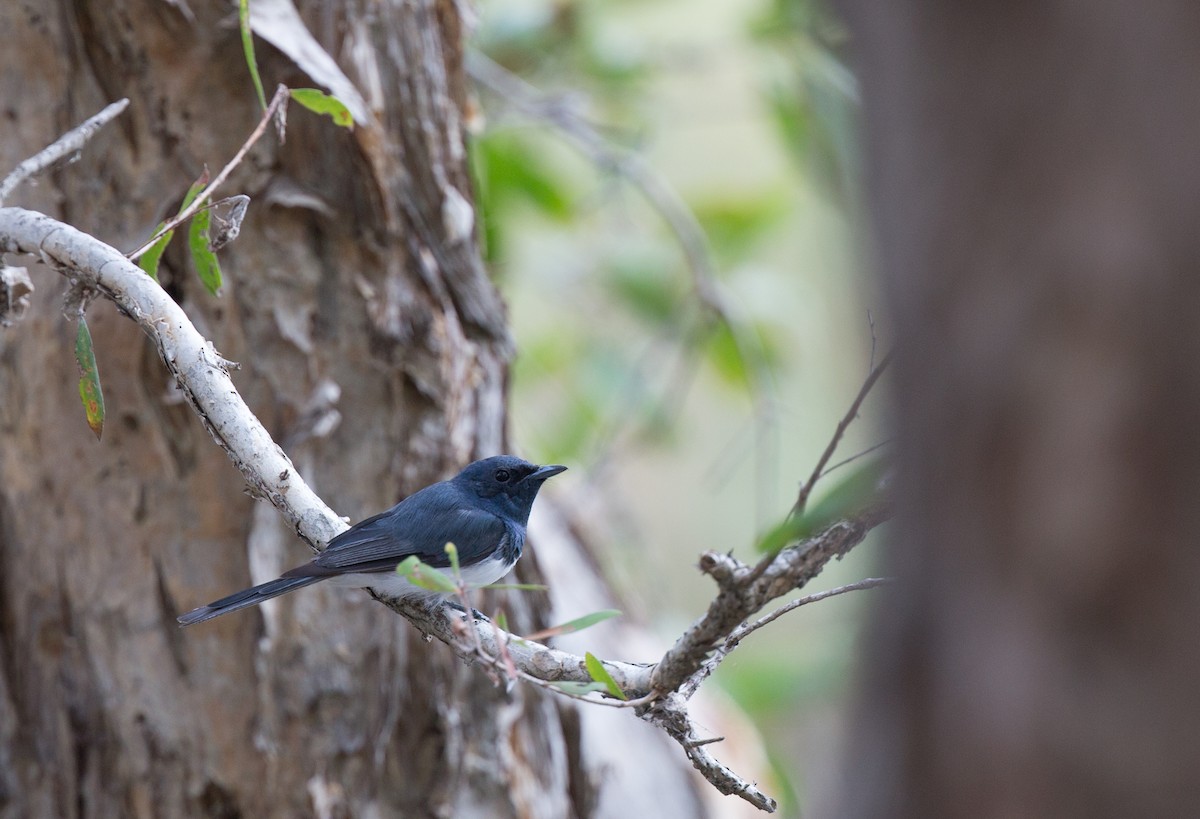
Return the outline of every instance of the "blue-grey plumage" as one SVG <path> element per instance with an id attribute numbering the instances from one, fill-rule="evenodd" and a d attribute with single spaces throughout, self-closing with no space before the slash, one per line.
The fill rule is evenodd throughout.
<path id="1" fill-rule="evenodd" d="M 450 563 L 444 547 L 449 541 L 455 544 L 463 577 L 468 583 L 482 585 L 496 581 L 510 570 L 522 553 L 531 506 L 545 480 L 567 469 L 558 465 L 540 467 L 513 456 L 496 456 L 474 462 L 452 479 L 426 486 L 387 511 L 366 519 L 331 540 L 326 549 L 309 562 L 284 573 L 280 578 L 236 593 L 177 617 L 181 625 L 190 625 L 254 605 L 321 580 L 337 585 L 370 588 L 388 597 L 430 596 L 431 592 L 414 586 L 393 571 L 405 557 L 414 555 L 426 564 L 449 572 Z"/>

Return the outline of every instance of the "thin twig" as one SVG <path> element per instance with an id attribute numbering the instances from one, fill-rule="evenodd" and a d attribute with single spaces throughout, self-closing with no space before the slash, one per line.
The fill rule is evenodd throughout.
<path id="1" fill-rule="evenodd" d="M 892 582 L 892 578 L 867 578 L 859 581 L 796 599 L 764 616 L 752 623 L 743 626 L 736 630 L 727 638 L 726 643 L 730 650 L 751 633 L 760 629 L 787 613 L 806 605 L 850 592 L 878 587 Z"/>
<path id="2" fill-rule="evenodd" d="M 878 341 L 875 329 L 874 315 L 869 308 L 867 311 L 867 317 L 871 340 L 869 363 L 869 371 L 874 368 Z"/>
<path id="3" fill-rule="evenodd" d="M 819 478 L 823 478 L 828 474 L 892 443 L 892 439 L 886 439 L 839 462 L 828 467 L 821 472 Z"/>
<path id="4" fill-rule="evenodd" d="M 474 630 L 475 637 L 473 645 L 458 645 L 460 652 L 471 654 L 487 668 L 502 672 L 507 679 L 519 679 L 564 697 L 592 704 L 615 708 L 640 708 L 650 705 L 658 696 L 657 692 L 651 692 L 641 697 L 630 700 L 620 700 L 613 698 L 592 699 L 586 695 L 573 693 L 558 686 L 554 681 L 542 679 L 518 667 L 509 653 L 507 647 L 512 635 L 502 630 L 492 619 L 491 623 L 493 638 L 499 650 L 496 656 L 489 654 L 482 645 L 478 629 Z"/>
<path id="5" fill-rule="evenodd" d="M 739 797 L 765 812 L 772 813 L 777 809 L 777 802 L 758 789 L 755 784 L 744 779 L 710 754 L 705 746 L 713 743 L 711 738 L 698 736 L 695 724 L 688 713 L 686 700 L 678 693 L 671 693 L 661 698 L 652 705 L 643 716 L 645 720 L 662 729 L 681 746 L 692 765 L 715 787 L 722 793 Z"/>
<path id="6" fill-rule="evenodd" d="M 830 560 L 840 557 L 863 540 L 867 533 L 892 515 L 892 504 L 885 501 L 874 504 L 851 517 L 832 524 L 815 536 L 788 546 L 770 557 L 767 567 L 757 573 L 732 555 L 708 551 L 701 557 L 701 569 L 716 581 L 719 591 L 705 614 L 684 632 L 656 664 L 650 678 L 650 689 L 662 692 L 678 690 L 704 663 L 707 657 L 750 617 L 758 612 L 770 601 L 801 587 L 817 575 Z"/>
<path id="7" fill-rule="evenodd" d="M 97 131 L 125 110 L 129 103 L 129 98 L 124 98 L 107 106 L 102 110 L 75 128 L 61 136 L 37 154 L 19 163 L 14 169 L 0 184 L 0 205 L 4 202 L 19 184 L 30 177 L 41 172 L 60 160 L 81 150 Z"/>
<path id="8" fill-rule="evenodd" d="M 892 359 L 893 353 L 889 352 L 878 365 L 872 368 L 847 412 L 839 422 L 829 443 L 815 466 L 809 479 L 801 486 L 799 494 L 790 514 L 794 516 L 801 514 L 815 485 L 823 473 L 825 466 L 833 455 L 841 439 L 849 426 L 856 418 L 863 402 Z"/>
<path id="9" fill-rule="evenodd" d="M 829 590 L 798 598 L 779 608 L 750 624 L 743 624 L 733 631 L 718 648 L 714 650 L 697 671 L 677 689 L 686 699 L 690 699 L 703 682 L 709 678 L 726 657 L 734 651 L 747 636 L 787 613 L 805 605 L 849 592 L 877 587 L 891 582 L 890 578 L 869 578 Z"/>
<path id="10" fill-rule="evenodd" d="M 127 255 L 128 260 L 135 261 L 154 245 L 163 235 L 179 226 L 205 206 L 215 190 L 222 184 L 266 131 L 267 127 L 289 96 L 289 88 L 280 84 L 258 124 L 248 138 L 235 155 L 205 189 L 197 195 L 190 205 L 173 218 L 167 220 L 159 231 L 140 247 Z"/>

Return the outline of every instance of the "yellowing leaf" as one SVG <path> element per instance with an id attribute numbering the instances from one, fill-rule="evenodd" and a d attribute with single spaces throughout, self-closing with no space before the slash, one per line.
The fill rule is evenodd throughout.
<path id="1" fill-rule="evenodd" d="M 85 410 L 88 425 L 99 440 L 102 434 L 105 416 L 105 409 L 102 391 L 90 333 L 85 318 L 81 315 L 79 319 L 75 349 L 76 360 L 80 372 L 79 391 Z"/>
<path id="2" fill-rule="evenodd" d="M 330 116 L 337 125 L 348 128 L 353 127 L 354 123 L 353 117 L 348 109 L 340 100 L 317 89 L 306 88 L 304 89 L 291 89 L 289 93 L 292 99 L 304 107 L 316 113 Z"/>

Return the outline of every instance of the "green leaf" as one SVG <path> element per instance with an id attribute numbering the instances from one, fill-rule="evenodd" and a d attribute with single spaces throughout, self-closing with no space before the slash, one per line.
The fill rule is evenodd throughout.
<path id="1" fill-rule="evenodd" d="M 264 91 L 257 64 L 249 16 L 249 0 L 239 0 L 239 23 L 245 59 L 261 106 L 265 112 L 267 106 Z"/>
<path id="2" fill-rule="evenodd" d="M 316 113 L 330 116 L 337 125 L 351 129 L 355 123 L 349 110 L 340 100 L 317 89 L 309 88 L 303 89 L 291 89 L 289 93 L 292 99 L 304 107 Z"/>
<path id="3" fill-rule="evenodd" d="M 571 681 L 551 681 L 551 685 L 567 693 L 580 696 L 595 692 L 605 692 L 609 690 L 606 684 L 596 682 L 586 683 Z"/>
<path id="4" fill-rule="evenodd" d="M 200 193 L 208 184 L 209 180 L 209 173 L 206 165 L 201 174 L 189 187 L 182 202 L 179 210 L 177 214 L 185 211 Z"/>
<path id="5" fill-rule="evenodd" d="M 774 554 L 790 544 L 803 538 L 811 525 L 803 516 L 790 516 L 777 523 L 760 536 L 755 547 L 758 552 Z"/>
<path id="6" fill-rule="evenodd" d="M 559 625 L 547 628 L 525 637 L 528 641 L 577 632 L 592 626 L 598 623 L 623 614 L 618 610 L 601 610 L 575 619 Z"/>
<path id="7" fill-rule="evenodd" d="M 447 542 L 443 548 L 450 561 L 454 576 L 457 578 L 461 576 L 458 552 L 456 546 L 451 542 Z"/>
<path id="8" fill-rule="evenodd" d="M 502 610 L 498 610 L 492 618 L 495 624 L 502 630 L 508 632 L 508 623 L 506 613 Z"/>
<path id="9" fill-rule="evenodd" d="M 156 241 L 152 244 L 138 260 L 138 266 L 153 279 L 158 280 L 157 273 L 161 257 L 174 234 L 174 229 L 165 233 Z M 160 222 L 151 235 L 154 235 L 161 231 L 166 222 Z"/>
<path id="10" fill-rule="evenodd" d="M 409 556 L 397 566 L 396 572 L 418 587 L 431 591 L 441 593 L 454 593 L 458 591 L 458 587 L 453 580 L 442 572 L 422 562 L 416 556 Z"/>
<path id="11" fill-rule="evenodd" d="M 693 204 L 693 209 L 714 252 L 728 264 L 746 257 L 786 215 L 789 206 L 787 196 L 783 191 L 766 191 L 758 194 L 726 195 Z"/>
<path id="12" fill-rule="evenodd" d="M 590 627 L 603 621 L 609 619 L 619 616 L 623 613 L 619 610 L 611 609 L 609 610 L 601 610 L 567 622 L 556 627 L 560 634 L 564 634 L 577 632 Z"/>
<path id="13" fill-rule="evenodd" d="M 812 536 L 837 521 L 845 518 L 860 510 L 869 503 L 874 494 L 884 471 L 885 460 L 877 459 L 850 470 L 843 479 L 822 495 L 817 503 L 809 505 L 801 515 L 791 516 L 770 529 L 757 542 L 757 551 L 765 553 L 774 553 L 792 543 Z"/>
<path id="14" fill-rule="evenodd" d="M 669 249 L 660 244 L 646 246 L 630 242 L 613 254 L 601 282 L 633 313 L 644 319 L 655 329 L 670 325 L 679 312 L 684 297 L 675 268 L 674 260 L 668 253 Z"/>
<path id="15" fill-rule="evenodd" d="M 153 279 L 157 281 L 158 268 L 162 256 L 174 235 L 173 228 L 161 236 L 138 260 L 139 266 Z M 208 171 L 206 167 L 200 177 L 190 185 L 177 214 L 184 211 L 207 185 L 209 180 Z M 153 232 L 152 237 L 162 230 L 165 222 L 160 222 Z"/>
<path id="16" fill-rule="evenodd" d="M 421 564 L 411 573 L 410 580 L 417 586 L 435 592 L 451 594 L 458 591 L 458 587 L 452 579 L 442 572 L 425 564 Z"/>
<path id="17" fill-rule="evenodd" d="M 207 209 L 202 209 L 193 216 L 189 224 L 188 239 L 192 260 L 201 281 L 212 295 L 218 295 L 222 284 L 222 277 L 219 263 L 215 253 L 211 250 L 209 242 L 209 233 L 211 221 L 211 212 Z"/>
<path id="18" fill-rule="evenodd" d="M 768 324 L 756 322 L 738 326 L 738 336 L 724 321 L 713 327 L 707 348 L 707 359 L 717 373 L 729 385 L 738 389 L 750 390 L 755 384 L 759 373 L 777 365 L 781 357 L 778 344 L 773 341 L 773 332 Z"/>
<path id="19" fill-rule="evenodd" d="M 523 200 L 531 204 L 543 215 L 561 221 L 569 219 L 575 214 L 575 192 L 569 187 L 570 177 L 550 163 L 546 150 L 532 144 L 524 135 L 498 131 L 486 134 L 475 143 L 479 160 L 482 192 L 496 213 L 501 213 L 503 205 L 511 201 Z"/>
<path id="20" fill-rule="evenodd" d="M 599 659 L 588 651 L 585 655 L 585 663 L 590 676 L 597 682 L 603 684 L 608 693 L 617 698 L 623 700 L 628 699 Z"/>
<path id="21" fill-rule="evenodd" d="M 102 434 L 105 416 L 105 409 L 102 391 L 95 358 L 92 339 L 85 318 L 81 315 L 79 319 L 75 349 L 76 360 L 80 372 L 79 391 L 85 411 L 88 424 L 99 440 Z"/>
<path id="22" fill-rule="evenodd" d="M 714 329 L 708 345 L 708 359 L 716 371 L 726 382 L 741 388 L 748 388 L 752 383 L 752 376 L 749 368 L 750 364 L 745 357 L 745 351 L 739 344 L 737 339 L 727 325 L 722 323 Z"/>
<path id="23" fill-rule="evenodd" d="M 886 465 L 886 459 L 867 460 L 856 468 L 850 468 L 843 478 L 821 496 L 817 503 L 809 506 L 801 517 L 810 523 L 805 532 L 805 536 L 815 532 L 833 522 L 857 512 L 867 504 L 875 494 Z"/>
<path id="24" fill-rule="evenodd" d="M 396 573 L 404 577 L 409 577 L 416 566 L 421 563 L 418 557 L 414 555 L 410 555 L 398 564 L 395 570 Z"/>

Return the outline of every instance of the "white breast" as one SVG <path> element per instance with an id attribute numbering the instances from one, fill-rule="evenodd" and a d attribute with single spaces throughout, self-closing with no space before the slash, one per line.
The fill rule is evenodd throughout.
<path id="1" fill-rule="evenodd" d="M 387 597 L 439 597 L 440 593 L 427 590 L 413 585 L 405 578 L 393 572 L 382 572 L 378 573 L 352 573 L 331 577 L 327 582 L 333 585 L 358 588 L 369 588 Z M 509 572 L 513 565 L 497 556 L 473 565 L 462 567 L 461 574 L 470 589 L 495 582 Z M 451 568 L 438 570 L 449 576 L 454 576 Z"/>

